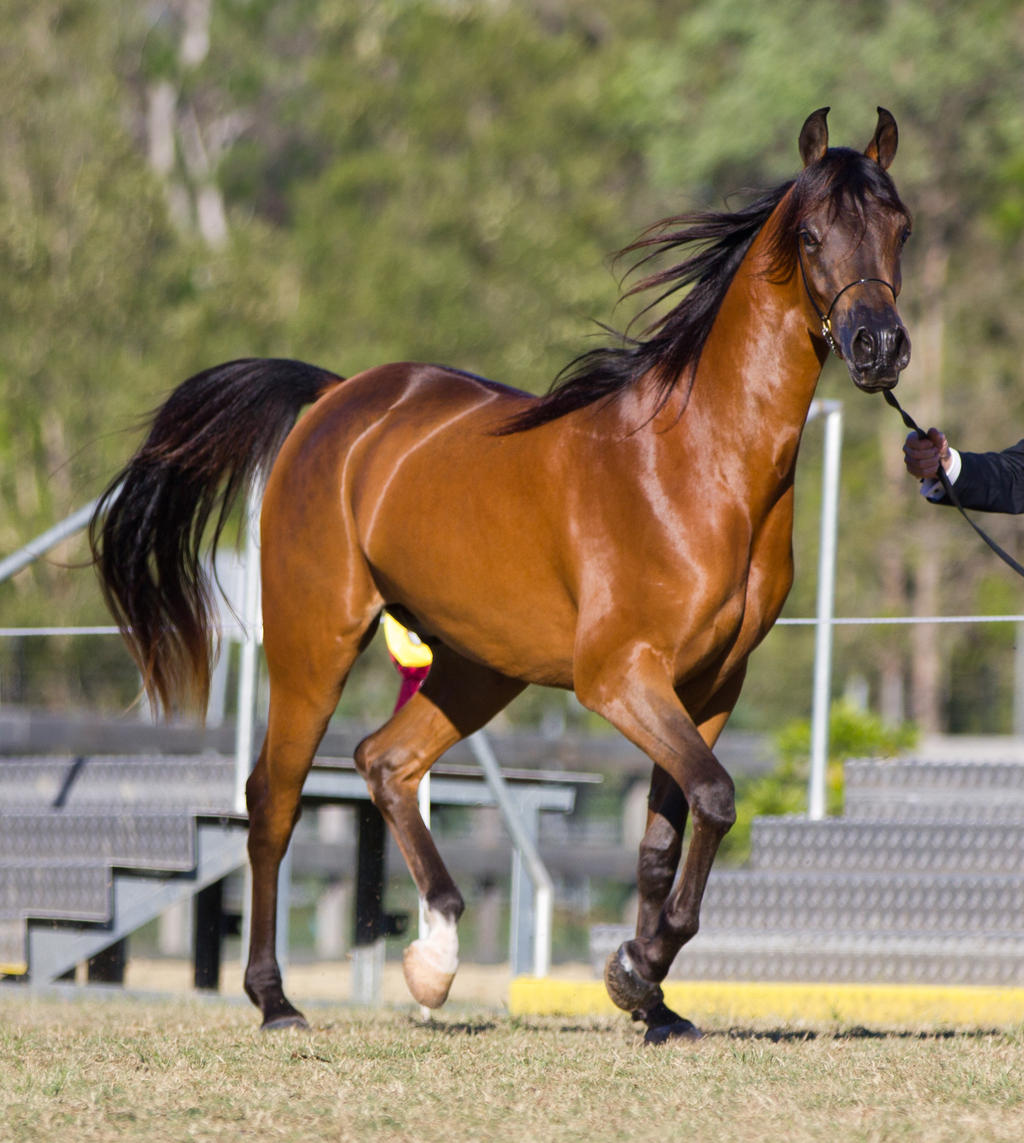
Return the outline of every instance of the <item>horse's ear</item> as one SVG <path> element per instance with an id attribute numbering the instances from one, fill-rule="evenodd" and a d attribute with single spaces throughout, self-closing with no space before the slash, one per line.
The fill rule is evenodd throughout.
<path id="1" fill-rule="evenodd" d="M 898 131 L 896 121 L 890 112 L 884 108 L 878 107 L 878 119 L 875 134 L 865 151 L 865 155 L 876 162 L 884 169 L 888 169 L 896 153 L 898 144 Z"/>
<path id="2" fill-rule="evenodd" d="M 825 107 L 817 110 L 809 116 L 802 127 L 799 139 L 799 149 L 805 167 L 819 160 L 825 155 L 828 145 L 827 114 L 831 108 Z"/>

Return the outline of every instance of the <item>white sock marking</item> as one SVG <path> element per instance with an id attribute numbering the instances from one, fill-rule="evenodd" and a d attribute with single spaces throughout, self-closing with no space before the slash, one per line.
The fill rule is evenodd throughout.
<path id="1" fill-rule="evenodd" d="M 456 923 L 424 905 L 427 922 L 427 936 L 415 941 L 424 960 L 440 972 L 454 974 L 458 968 L 458 937 Z"/>

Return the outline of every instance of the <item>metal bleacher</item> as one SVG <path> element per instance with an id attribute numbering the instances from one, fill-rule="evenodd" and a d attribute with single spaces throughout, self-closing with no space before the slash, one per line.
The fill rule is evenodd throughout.
<path id="1" fill-rule="evenodd" d="M 121 980 L 124 962 L 105 967 L 101 958 L 119 947 L 132 932 L 176 903 L 195 897 L 201 911 L 204 893 L 219 889 L 225 876 L 246 866 L 246 816 L 234 811 L 235 759 L 218 754 L 158 755 L 35 756 L 0 758 L 0 972 L 42 984 L 61 978 L 83 962 L 90 963 L 90 980 Z M 370 803 L 366 785 L 350 758 L 317 758 L 303 788 L 303 805 L 344 804 L 356 807 L 359 829 L 353 926 L 356 948 L 374 946 L 400 922 L 384 911 L 384 823 Z M 504 771 L 504 778 L 522 828 L 536 840 L 541 813 L 572 811 L 578 783 L 594 780 L 594 775 Z M 432 775 L 431 800 L 440 806 L 495 806 L 497 795 L 478 767 L 441 762 Z M 512 854 L 513 897 L 509 955 L 516 971 L 527 971 L 537 926 L 534 897 L 517 848 Z M 219 896 L 212 898 L 204 948 L 196 947 L 196 986 L 217 988 L 222 928 Z M 360 1000 L 373 1002 L 372 983 Z"/>
<path id="2" fill-rule="evenodd" d="M 234 767 L 231 759 L 198 756 L 137 758 L 67 757 L 4 758 L 0 768 L 0 966 L 10 974 L 30 972 L 33 982 L 53 981 L 108 949 L 160 912 L 218 882 L 245 863 L 246 818 L 233 812 Z"/>
<path id="3" fill-rule="evenodd" d="M 946 761 L 903 759 L 850 761 L 846 766 L 844 816 L 815 822 L 799 815 L 754 820 L 749 868 L 712 872 L 705 896 L 700 930 L 673 965 L 673 978 L 704 979 L 1024 985 L 1024 761 Z M 591 929 L 591 956 L 595 969 L 633 932 L 626 926 L 605 925 Z"/>

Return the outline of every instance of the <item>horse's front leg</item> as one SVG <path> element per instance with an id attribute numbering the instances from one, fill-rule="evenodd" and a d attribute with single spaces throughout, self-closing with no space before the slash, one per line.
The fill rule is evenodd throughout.
<path id="1" fill-rule="evenodd" d="M 604 978 L 612 1001 L 645 1021 L 652 1030 L 670 1028 L 668 1035 L 695 1035 L 696 1030 L 665 1007 L 660 985 L 680 949 L 698 931 L 700 907 L 708 876 L 722 838 L 735 820 L 734 785 L 679 700 L 657 656 L 642 652 L 629 655 L 628 671 L 615 672 L 608 657 L 600 674 L 576 687 L 582 702 L 599 712 L 650 756 L 666 777 L 662 780 L 656 771 L 651 790 L 656 793 L 641 853 L 641 907 L 637 936 L 611 955 Z M 670 882 L 669 875 L 680 855 L 686 806 L 694 825 L 678 883 L 654 916 L 654 904 Z M 649 1038 L 666 1038 L 659 1033 Z"/>
<path id="2" fill-rule="evenodd" d="M 634 939 L 625 943 L 610 957 L 605 972 L 606 987 L 613 1002 L 648 1025 L 648 1041 L 655 1042 L 674 1036 L 699 1036 L 693 1025 L 665 1006 L 661 985 L 681 947 L 697 933 L 704 890 L 721 840 L 736 819 L 733 781 L 699 738 L 681 758 L 680 778 L 676 779 L 690 809 L 693 827 L 681 874 L 652 925 L 648 918 Z M 675 844 L 676 830 L 666 827 L 668 845 Z M 651 830 L 645 840 L 649 846 Z"/>
<path id="3" fill-rule="evenodd" d="M 672 890 L 681 857 L 684 831 L 688 813 L 687 803 L 678 785 L 660 766 L 655 765 L 652 772 L 646 828 L 640 844 L 637 867 L 638 906 L 635 938 L 645 940 L 655 937 L 662 912 Z M 632 1018 L 646 1022 L 649 1028 L 676 1027 L 676 1035 L 687 1034 L 682 1025 L 689 1023 L 666 1006 L 659 988 L 655 999 L 631 1010 Z M 691 1036 L 697 1034 L 691 1023 L 689 1027 Z M 612 982 L 609 992 L 617 986 Z"/>
<path id="4" fill-rule="evenodd" d="M 683 835 L 688 814 L 687 802 L 676 782 L 659 766 L 655 765 L 652 771 L 646 828 L 640 844 L 637 873 L 638 903 L 636 934 L 637 939 L 648 939 L 654 936 L 676 877 L 682 852 Z M 697 727 L 701 737 L 709 749 L 713 748 L 731 713 L 742 687 L 744 672 L 742 667 L 718 689 L 710 702 L 706 703 Z M 660 998 L 652 1008 L 633 1011 L 633 1017 L 649 1024 L 648 1038 L 666 1035 L 685 1035 L 688 1027 L 694 1035 L 696 1029 L 670 1009 Z"/>
<path id="5" fill-rule="evenodd" d="M 415 1000 L 426 1008 L 438 1008 L 445 1002 L 458 966 L 457 923 L 464 909 L 464 900 L 450 875 L 419 812 L 417 792 L 420 781 L 436 759 L 462 737 L 477 730 L 522 690 L 524 685 L 464 659 L 442 646 L 435 649 L 433 666 L 422 688 L 381 728 L 359 744 L 353 757 L 366 781 L 374 804 L 380 809 L 415 881 L 427 918 L 427 934 L 408 945 L 402 961 L 407 985 Z"/>

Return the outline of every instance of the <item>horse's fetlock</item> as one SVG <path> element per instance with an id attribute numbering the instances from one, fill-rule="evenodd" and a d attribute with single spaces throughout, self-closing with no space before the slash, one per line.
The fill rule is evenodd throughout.
<path id="1" fill-rule="evenodd" d="M 244 976 L 244 989 L 247 995 L 256 1006 L 260 1007 L 269 995 L 280 993 L 282 989 L 282 979 L 280 970 L 276 963 L 271 964 L 253 965 L 247 967 Z"/>
<path id="2" fill-rule="evenodd" d="M 429 893 L 425 901 L 429 910 L 436 913 L 454 925 L 459 921 L 465 909 L 465 901 L 461 894 L 456 887 L 452 886 Z"/>
<path id="3" fill-rule="evenodd" d="M 694 938 L 699 931 L 699 915 L 695 914 L 689 914 L 678 923 L 673 926 L 673 934 L 680 940 L 682 944 L 686 944 Z"/>

